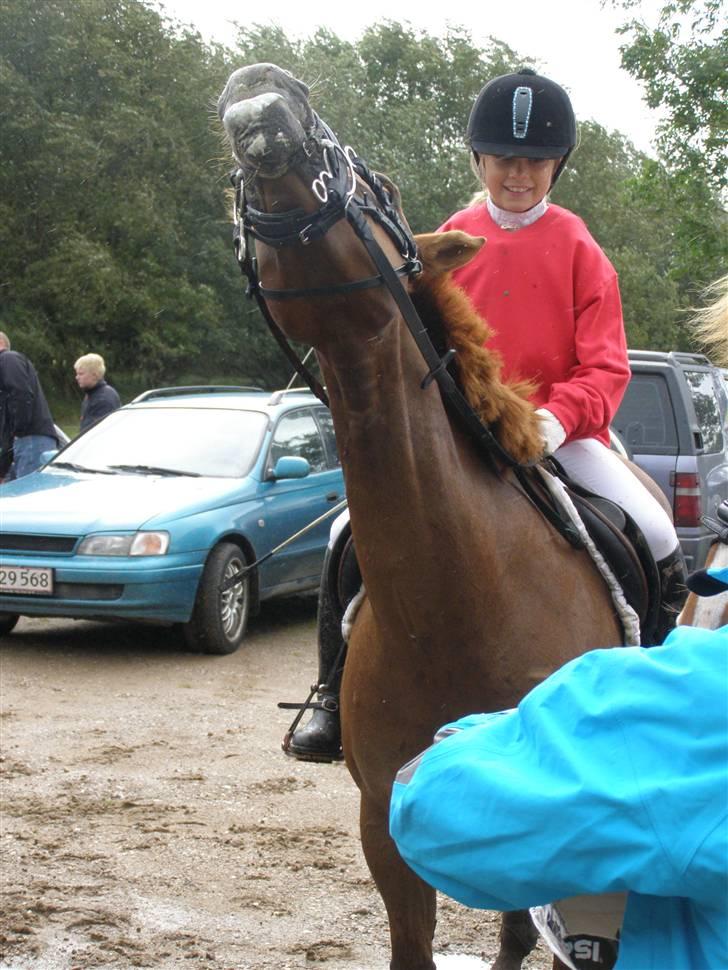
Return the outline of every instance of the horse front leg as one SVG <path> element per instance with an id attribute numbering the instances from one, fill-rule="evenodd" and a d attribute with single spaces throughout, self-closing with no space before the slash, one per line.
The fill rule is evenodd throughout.
<path id="1" fill-rule="evenodd" d="M 389 922 L 392 954 L 389 970 L 436 970 L 432 955 L 432 947 L 436 918 L 436 891 L 422 881 L 403 861 L 388 833 L 388 813 L 362 793 L 360 808 L 361 841 L 366 860 L 386 907 Z"/>
<path id="2" fill-rule="evenodd" d="M 499 937 L 499 952 L 491 970 L 520 970 L 523 961 L 535 946 L 538 940 L 538 933 L 527 910 L 504 912 L 502 916 Z M 553 970 L 559 970 L 560 965 L 555 964 Z"/>

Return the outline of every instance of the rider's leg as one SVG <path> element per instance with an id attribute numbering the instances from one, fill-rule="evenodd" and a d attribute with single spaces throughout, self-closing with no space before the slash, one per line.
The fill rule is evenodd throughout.
<path id="1" fill-rule="evenodd" d="M 319 595 L 318 616 L 318 645 L 319 659 L 317 700 L 323 707 L 314 710 L 307 724 L 294 732 L 286 753 L 301 760 L 328 762 L 342 758 L 340 717 L 339 710 L 339 694 L 346 649 L 342 638 L 340 612 L 332 607 L 326 586 L 323 582 Z"/>
<path id="2" fill-rule="evenodd" d="M 556 451 L 555 456 L 571 478 L 588 489 L 609 499 L 625 510 L 635 521 L 643 533 L 657 564 L 661 583 L 661 606 L 654 640 L 659 644 L 673 627 L 687 595 L 685 562 L 675 529 L 666 511 L 615 453 L 595 439 L 583 439 L 566 444 Z"/>
<path id="3" fill-rule="evenodd" d="M 341 567 L 341 549 L 350 539 L 348 510 L 334 521 L 323 567 L 317 618 L 318 656 L 318 702 L 323 706 L 314 710 L 308 724 L 294 732 L 286 752 L 300 760 L 328 762 L 342 758 L 339 694 L 346 652 L 342 634 L 341 620 L 346 602 L 340 603 L 337 597 L 341 593 L 346 601 L 357 592 L 361 581 L 353 555 L 347 569 L 348 575 L 341 577 L 339 571 Z"/>

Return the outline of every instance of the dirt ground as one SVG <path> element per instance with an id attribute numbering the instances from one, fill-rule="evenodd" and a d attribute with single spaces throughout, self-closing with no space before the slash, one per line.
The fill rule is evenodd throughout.
<path id="1" fill-rule="evenodd" d="M 315 602 L 310 598 L 269 605 L 253 623 L 245 645 L 230 658 L 186 654 L 172 631 L 149 627 L 54 620 L 21 620 L 12 635 L 0 639 L 1 789 L 0 878 L 3 897 L 0 916 L 0 970 L 84 970 L 88 968 L 154 967 L 163 970 L 281 970 L 320 967 L 324 970 L 384 970 L 388 965 L 388 932 L 383 905 L 371 881 L 358 843 L 356 790 L 344 766 L 307 765 L 284 757 L 279 747 L 292 713 L 276 709 L 278 700 L 302 700 L 315 672 Z M 494 957 L 498 915 L 469 911 L 441 897 L 436 946 L 439 968 L 483 968 Z M 540 947 L 524 966 L 537 970 L 551 965 Z"/>

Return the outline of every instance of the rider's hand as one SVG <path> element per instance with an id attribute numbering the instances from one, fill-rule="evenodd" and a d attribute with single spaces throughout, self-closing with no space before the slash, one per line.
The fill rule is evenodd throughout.
<path id="1" fill-rule="evenodd" d="M 560 421 L 548 410 L 544 408 L 538 408 L 535 413 L 539 416 L 540 429 L 539 429 L 544 441 L 544 456 L 552 455 L 564 442 L 566 438 L 566 432 Z"/>

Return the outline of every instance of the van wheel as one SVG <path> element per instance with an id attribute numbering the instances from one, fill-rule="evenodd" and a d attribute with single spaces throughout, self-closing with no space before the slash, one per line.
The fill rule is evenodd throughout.
<path id="1" fill-rule="evenodd" d="M 0 613 L 0 636 L 9 634 L 15 627 L 20 617 L 18 614 L 8 613 Z"/>
<path id="2" fill-rule="evenodd" d="M 188 622 L 183 624 L 183 634 L 190 649 L 210 654 L 225 655 L 236 651 L 244 637 L 250 611 L 250 575 L 246 576 L 228 590 L 221 592 L 219 588 L 223 581 L 238 573 L 247 565 L 245 557 L 239 547 L 231 543 L 221 543 L 212 550 L 203 569 L 191 618 Z"/>

